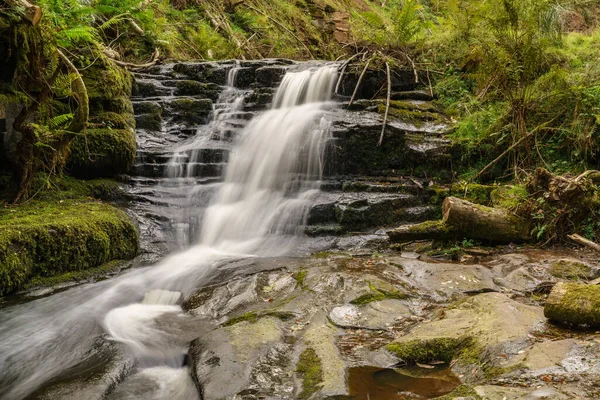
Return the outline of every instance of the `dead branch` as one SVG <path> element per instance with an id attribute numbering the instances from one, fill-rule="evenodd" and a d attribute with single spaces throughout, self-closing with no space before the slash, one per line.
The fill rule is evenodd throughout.
<path id="1" fill-rule="evenodd" d="M 600 245 L 583 237 L 578 234 L 573 234 L 566 236 L 570 239 L 579 244 L 589 248 L 598 252 L 600 252 Z"/>
<path id="2" fill-rule="evenodd" d="M 110 57 L 109 53 L 105 49 L 104 54 L 108 57 L 117 65 L 125 68 L 132 69 L 136 69 L 147 68 L 154 65 L 158 62 L 160 55 L 159 49 L 157 47 L 154 51 L 150 61 L 143 64 L 138 64 L 120 61 Z"/>
<path id="3" fill-rule="evenodd" d="M 349 102 L 348 106 L 351 106 L 353 102 L 358 91 L 358 89 L 367 70 L 371 61 L 371 59 L 367 60 L 366 64 L 363 70 L 360 75 L 356 85 L 353 93 Z"/>
<path id="4" fill-rule="evenodd" d="M 364 54 L 362 53 L 358 53 L 356 54 L 355 54 L 347 60 L 345 61 L 340 70 L 340 74 L 338 78 L 334 92 L 334 94 L 337 94 L 343 78 L 345 72 L 347 67 L 352 60 L 358 56 Z"/>
<path id="5" fill-rule="evenodd" d="M 385 65 L 386 65 L 387 79 L 387 94 L 386 107 L 384 117 L 381 134 L 377 145 L 380 146 L 382 145 L 384 135 L 386 127 L 389 109 L 390 105 L 391 93 L 391 76 L 389 63 L 386 60 Z"/>

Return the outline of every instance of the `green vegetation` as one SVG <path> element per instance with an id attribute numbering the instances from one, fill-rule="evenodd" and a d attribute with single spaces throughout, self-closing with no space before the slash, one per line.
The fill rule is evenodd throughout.
<path id="1" fill-rule="evenodd" d="M 555 277 L 565 279 L 580 280 L 585 279 L 589 279 L 592 274 L 591 268 L 583 263 L 577 261 L 565 260 L 560 260 L 552 263 L 549 270 L 550 274 Z"/>
<path id="2" fill-rule="evenodd" d="M 400 300 L 405 299 L 409 296 L 407 294 L 396 291 L 388 291 L 375 287 L 373 284 L 369 283 L 369 288 L 372 292 L 360 296 L 350 302 L 350 304 L 357 305 L 362 305 L 377 301 L 381 301 L 387 299 L 396 299 Z"/>
<path id="3" fill-rule="evenodd" d="M 319 385 L 323 382 L 323 374 L 321 361 L 314 349 L 310 348 L 306 348 L 300 356 L 296 368 L 296 372 L 302 376 L 302 390 L 298 397 L 300 399 L 308 399 L 319 389 Z"/>
<path id="4" fill-rule="evenodd" d="M 387 350 L 391 352 L 401 359 L 410 364 L 419 363 L 426 363 L 436 361 L 441 361 L 449 363 L 454 357 L 463 344 L 463 341 L 453 338 L 437 338 L 429 340 L 414 340 L 406 342 L 393 342 L 386 346 Z"/>

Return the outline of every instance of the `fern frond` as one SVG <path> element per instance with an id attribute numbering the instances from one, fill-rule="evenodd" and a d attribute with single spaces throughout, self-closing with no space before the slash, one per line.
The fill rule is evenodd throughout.
<path id="1" fill-rule="evenodd" d="M 90 26 L 79 26 L 62 31 L 60 35 L 61 37 L 60 41 L 63 46 L 67 46 L 72 45 L 83 43 L 88 43 L 92 44 L 98 42 L 98 37 L 96 29 Z"/>
<path id="2" fill-rule="evenodd" d="M 73 115 L 72 113 L 67 113 L 69 114 L 65 114 L 59 115 L 51 119 L 50 120 L 48 124 L 51 129 L 57 129 L 57 128 L 65 125 L 72 120 L 74 116 Z"/>
<path id="3" fill-rule="evenodd" d="M 129 19 L 129 13 L 122 13 L 111 18 L 102 24 L 97 28 L 100 31 L 102 31 L 120 23 L 121 22 L 126 20 Z"/>

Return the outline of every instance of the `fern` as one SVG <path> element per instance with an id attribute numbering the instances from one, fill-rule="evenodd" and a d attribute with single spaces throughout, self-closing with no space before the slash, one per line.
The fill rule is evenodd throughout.
<path id="1" fill-rule="evenodd" d="M 74 46 L 74 45 L 87 43 L 90 44 L 95 44 L 99 41 L 96 29 L 90 26 L 79 26 L 62 31 L 60 36 L 59 43 L 65 47 Z"/>
<path id="2" fill-rule="evenodd" d="M 48 124 L 51 129 L 56 129 L 62 126 L 64 126 L 74 118 L 73 114 L 69 113 L 65 114 L 59 115 L 51 119 L 50 120 Z"/>
<path id="3" fill-rule="evenodd" d="M 102 31 L 120 23 L 120 22 L 130 19 L 128 11 L 127 13 L 123 13 L 115 16 L 109 19 L 98 27 L 98 31 Z"/>
<path id="4" fill-rule="evenodd" d="M 78 80 L 78 75 L 73 73 L 63 74 L 61 73 L 56 79 L 53 85 L 53 89 L 55 93 L 59 97 L 64 97 L 68 96 L 72 94 L 72 84 L 77 78 Z"/>

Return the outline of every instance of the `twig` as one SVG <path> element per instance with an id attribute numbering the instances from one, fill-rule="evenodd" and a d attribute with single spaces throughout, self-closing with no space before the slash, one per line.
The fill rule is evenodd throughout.
<path id="1" fill-rule="evenodd" d="M 598 252 L 600 252 L 600 245 L 583 237 L 578 234 L 571 234 L 573 235 L 568 235 L 568 238 L 581 245 L 585 246 Z"/>
<path id="2" fill-rule="evenodd" d="M 367 70 L 370 63 L 371 59 L 368 59 L 364 68 L 360 75 L 358 80 L 351 98 L 349 102 L 348 106 L 351 106 L 354 100 L 361 82 Z"/>
<path id="3" fill-rule="evenodd" d="M 352 60 L 363 53 L 357 53 L 344 62 L 340 70 L 340 74 L 333 94 L 337 94 L 343 78 L 345 72 L 347 67 Z"/>
<path id="4" fill-rule="evenodd" d="M 387 87 L 387 95 L 386 106 L 383 123 L 382 128 L 382 129 L 379 140 L 377 146 L 381 146 L 382 144 L 385 131 L 386 127 L 391 97 L 391 76 L 389 63 L 386 60 L 385 65 L 386 65 L 387 79 L 388 86 Z"/>
<path id="5" fill-rule="evenodd" d="M 273 18 L 267 14 L 256 8 L 248 4 L 243 3 L 245 4 L 240 4 L 247 7 L 263 15 L 276 24 L 293 36 L 308 52 L 311 58 L 315 58 L 310 49 L 295 33 Z"/>
<path id="6" fill-rule="evenodd" d="M 125 62 L 117 60 L 111 58 L 112 61 L 116 64 L 122 67 L 127 68 L 139 69 L 140 68 L 146 68 L 154 65 L 157 63 L 160 56 L 160 53 L 158 48 L 157 47 L 154 51 L 150 61 L 146 63 L 142 64 L 137 64 Z"/>

